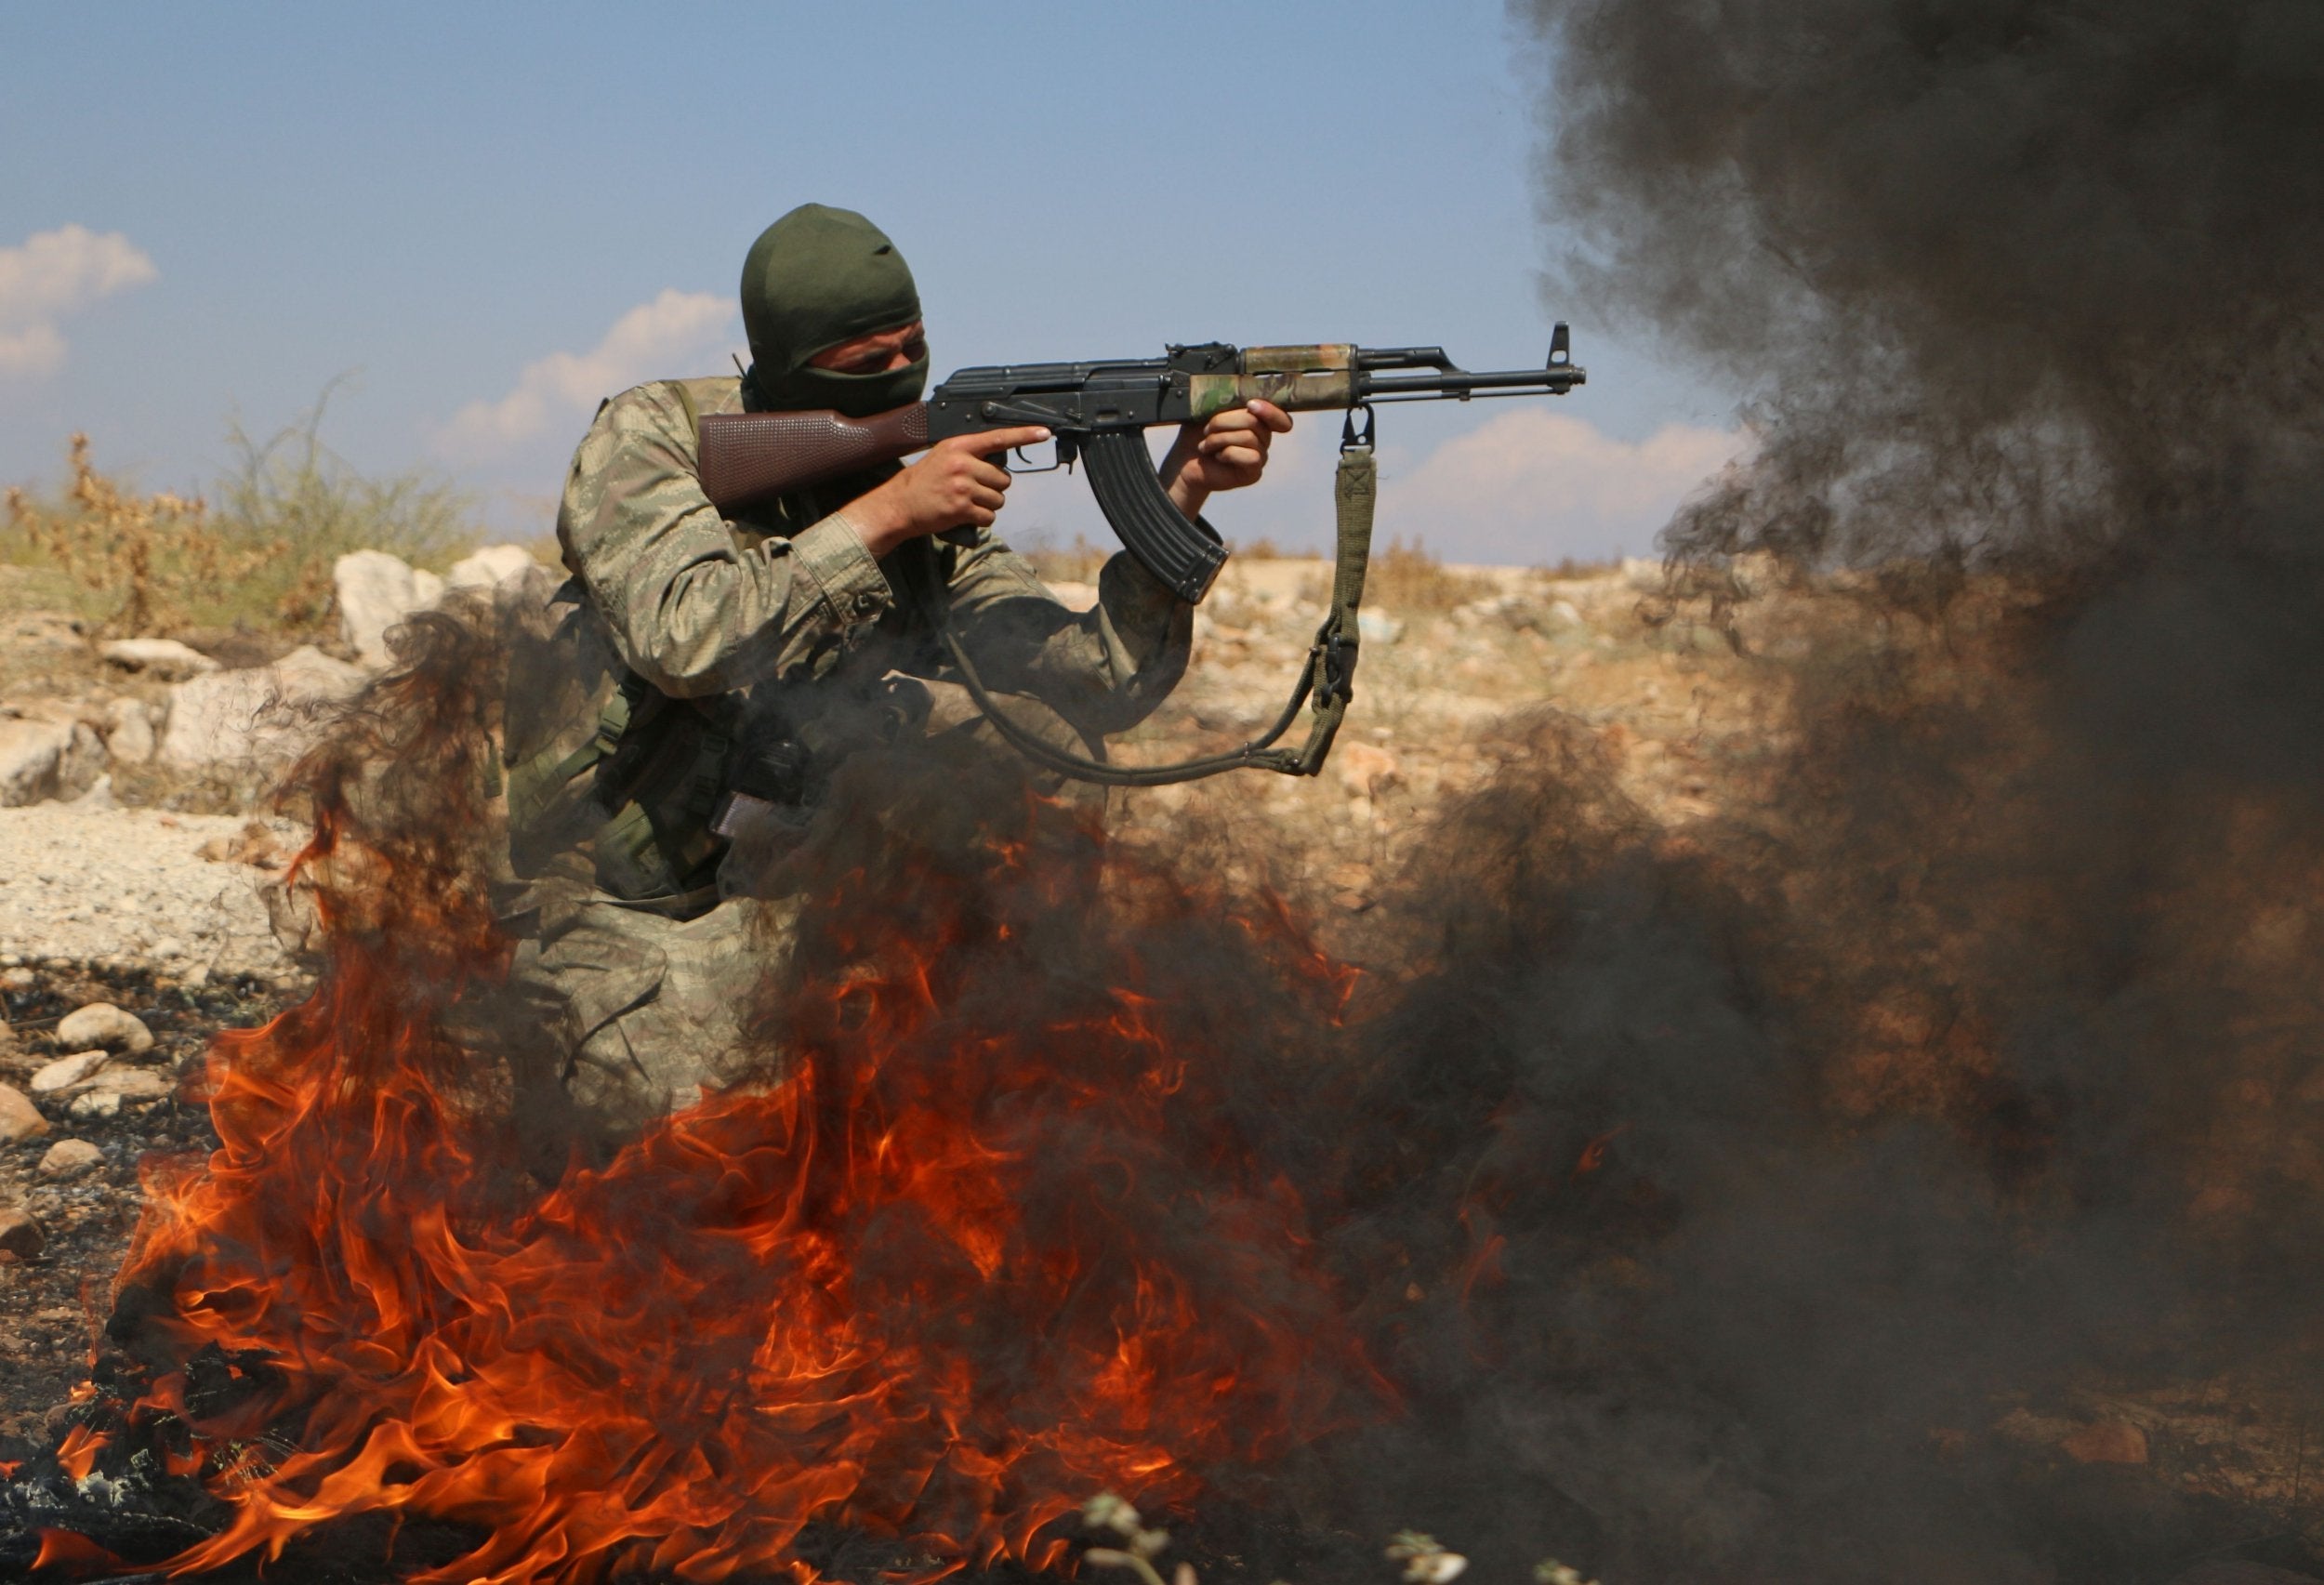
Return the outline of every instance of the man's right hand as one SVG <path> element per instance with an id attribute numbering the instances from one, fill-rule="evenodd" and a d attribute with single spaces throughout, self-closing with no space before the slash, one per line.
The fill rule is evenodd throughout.
<path id="1" fill-rule="evenodd" d="M 1033 425 L 955 437 L 937 442 L 924 456 L 845 508 L 843 511 L 874 558 L 883 556 L 905 541 L 961 526 L 990 527 L 1002 505 L 1012 475 L 985 458 L 1050 440 L 1050 430 Z"/>

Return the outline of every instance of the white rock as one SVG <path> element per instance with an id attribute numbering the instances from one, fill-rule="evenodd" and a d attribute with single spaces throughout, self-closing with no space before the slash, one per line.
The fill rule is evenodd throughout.
<path id="1" fill-rule="evenodd" d="M 105 1090 L 93 1090 L 74 1097 L 67 1106 L 67 1116 L 78 1120 L 103 1120 L 117 1116 L 124 1108 L 125 1098 L 120 1093 Z"/>
<path id="2" fill-rule="evenodd" d="M 71 737 L 59 762 L 58 775 L 58 795 L 63 798 L 74 798 L 88 791 L 103 774 L 108 760 L 104 741 L 95 729 L 84 721 L 74 721 Z"/>
<path id="3" fill-rule="evenodd" d="M 123 1103 L 143 1103 L 166 1098 L 174 1088 L 171 1079 L 155 1069 L 112 1067 L 102 1070 L 89 1080 L 83 1094 L 77 1096 L 70 1109 L 74 1116 L 86 1115 L 80 1111 L 81 1103 L 109 1097 L 116 1108 Z"/>
<path id="4" fill-rule="evenodd" d="M 68 754 L 73 747 L 73 723 L 0 718 L 0 807 L 21 807 L 53 797 L 59 789 Z"/>
<path id="5" fill-rule="evenodd" d="M 55 1030 L 56 1043 L 64 1048 L 95 1048 L 135 1057 L 152 1050 L 155 1038 L 140 1019 L 112 1004 L 100 1002 L 85 1006 L 61 1019 Z"/>
<path id="6" fill-rule="evenodd" d="M 38 1256 L 45 1244 L 44 1233 L 38 1222 L 27 1212 L 15 1206 L 0 1205 L 0 1251 L 18 1260 L 32 1260 Z"/>
<path id="7" fill-rule="evenodd" d="M 220 669 L 218 661 L 176 640 L 158 638 L 135 638 L 109 641 L 100 645 L 99 652 L 104 660 L 127 669 L 149 672 L 165 679 L 182 679 Z"/>
<path id="8" fill-rule="evenodd" d="M 59 1096 L 72 1090 L 102 1069 L 112 1059 L 113 1053 L 101 1050 L 88 1050 L 52 1061 L 34 1072 L 30 1081 L 30 1092 L 36 1097 Z"/>
<path id="9" fill-rule="evenodd" d="M 314 707 L 348 698 L 362 687 L 365 676 L 360 668 L 331 659 L 310 646 L 303 646 L 269 667 L 222 671 L 177 684 L 172 687 L 169 724 L 157 754 L 164 763 L 191 766 L 224 761 L 262 761 L 293 757 L 312 742 Z"/>
<path id="10" fill-rule="evenodd" d="M 12 1145 L 43 1136 L 49 1131 L 50 1126 L 27 1096 L 11 1086 L 0 1084 L 0 1146 Z"/>
<path id="11" fill-rule="evenodd" d="M 103 1159 L 102 1153 L 96 1145 L 81 1140 L 66 1139 L 52 1145 L 40 1161 L 38 1170 L 42 1177 L 53 1179 L 67 1179 L 79 1176 L 100 1165 Z"/>
<path id="12" fill-rule="evenodd" d="M 1363 642 L 1384 644 L 1394 642 L 1405 630 L 1403 622 L 1376 610 L 1361 610 L 1358 616 L 1359 637 Z"/>
<path id="13" fill-rule="evenodd" d="M 391 665 L 394 658 L 386 640 L 387 631 L 415 613 L 430 608 L 442 597 L 443 580 L 432 574 L 416 571 L 398 558 L 378 550 L 363 549 L 339 557 L 333 569 L 343 641 L 355 651 L 363 666 L 377 670 Z"/>
<path id="14" fill-rule="evenodd" d="M 486 546 L 454 564 L 442 582 L 447 590 L 474 589 L 496 592 L 502 586 L 521 582 L 538 563 L 524 547 L 509 544 Z"/>
<path id="15" fill-rule="evenodd" d="M 105 745 L 112 760 L 120 764 L 141 764 L 152 759 L 156 745 L 151 715 L 143 702 L 134 698 L 123 698 L 114 701 L 107 712 L 110 729 Z"/>

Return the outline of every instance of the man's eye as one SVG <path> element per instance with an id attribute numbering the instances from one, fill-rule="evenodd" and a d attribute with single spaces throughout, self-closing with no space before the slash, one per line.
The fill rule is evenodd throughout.
<path id="1" fill-rule="evenodd" d="M 916 337 L 905 344 L 902 350 L 908 361 L 917 362 L 925 357 L 928 351 L 927 344 L 924 339 Z"/>

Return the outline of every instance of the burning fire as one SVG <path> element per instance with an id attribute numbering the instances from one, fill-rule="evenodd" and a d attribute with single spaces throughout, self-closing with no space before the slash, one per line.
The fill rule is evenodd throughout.
<path id="1" fill-rule="evenodd" d="M 205 1162 L 159 1163 L 122 1288 L 152 1295 L 167 1358 L 131 1419 L 232 1509 L 229 1526 L 166 1565 L 198 1574 L 350 1515 L 428 1516 L 485 1532 L 467 1556 L 415 1578 L 430 1581 L 589 1580 L 644 1566 L 703 1581 L 765 1568 L 814 1576 L 794 1544 L 817 1521 L 894 1537 L 917 1579 L 1003 1557 L 1050 1567 L 1065 1545 L 1043 1527 L 1102 1487 L 1163 1505 L 1188 1499 L 1209 1468 L 1255 1461 L 1349 1415 L 1346 1382 L 1369 1380 L 1302 1235 L 1308 1213 L 1287 1179 L 1235 1137 L 1197 1013 L 1151 986 L 1134 938 L 1215 903 L 1115 880 L 1077 928 L 1115 966 L 1074 1012 L 1031 1031 L 961 1015 L 963 961 L 1003 961 L 1024 914 L 1097 898 L 1092 857 L 1059 865 L 1057 843 L 998 843 L 982 880 L 931 868 L 905 917 L 859 868 L 818 895 L 828 946 L 847 971 L 785 1000 L 785 1076 L 717 1094 L 546 1194 L 525 1190 L 513 1145 L 442 1010 L 491 985 L 505 951 L 474 889 L 411 884 L 330 809 L 301 865 L 364 884 L 324 891 L 334 959 L 314 997 L 263 1028 L 220 1037 L 208 1079 L 221 1148 Z M 1275 915 L 1236 920 L 1304 1019 L 1336 1020 L 1351 983 Z"/>

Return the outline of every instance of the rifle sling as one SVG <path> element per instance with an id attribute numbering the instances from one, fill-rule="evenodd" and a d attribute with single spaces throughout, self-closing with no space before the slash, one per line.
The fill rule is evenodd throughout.
<path id="1" fill-rule="evenodd" d="M 1002 737 L 1028 759 L 1062 776 L 1107 786 L 1149 786 L 1183 783 L 1238 769 L 1264 769 L 1289 775 L 1318 774 L 1351 702 L 1360 639 L 1358 614 L 1367 571 L 1376 502 L 1377 465 L 1370 444 L 1343 443 L 1335 482 L 1337 539 L 1332 607 L 1319 628 L 1286 707 L 1269 731 L 1235 751 L 1168 764 L 1139 766 L 1111 764 L 1059 749 L 1010 719 L 984 686 L 950 621 L 942 627 L 942 641 L 974 703 Z M 1305 743 L 1297 750 L 1274 746 L 1292 727 L 1301 706 L 1312 699 L 1314 718 Z"/>

